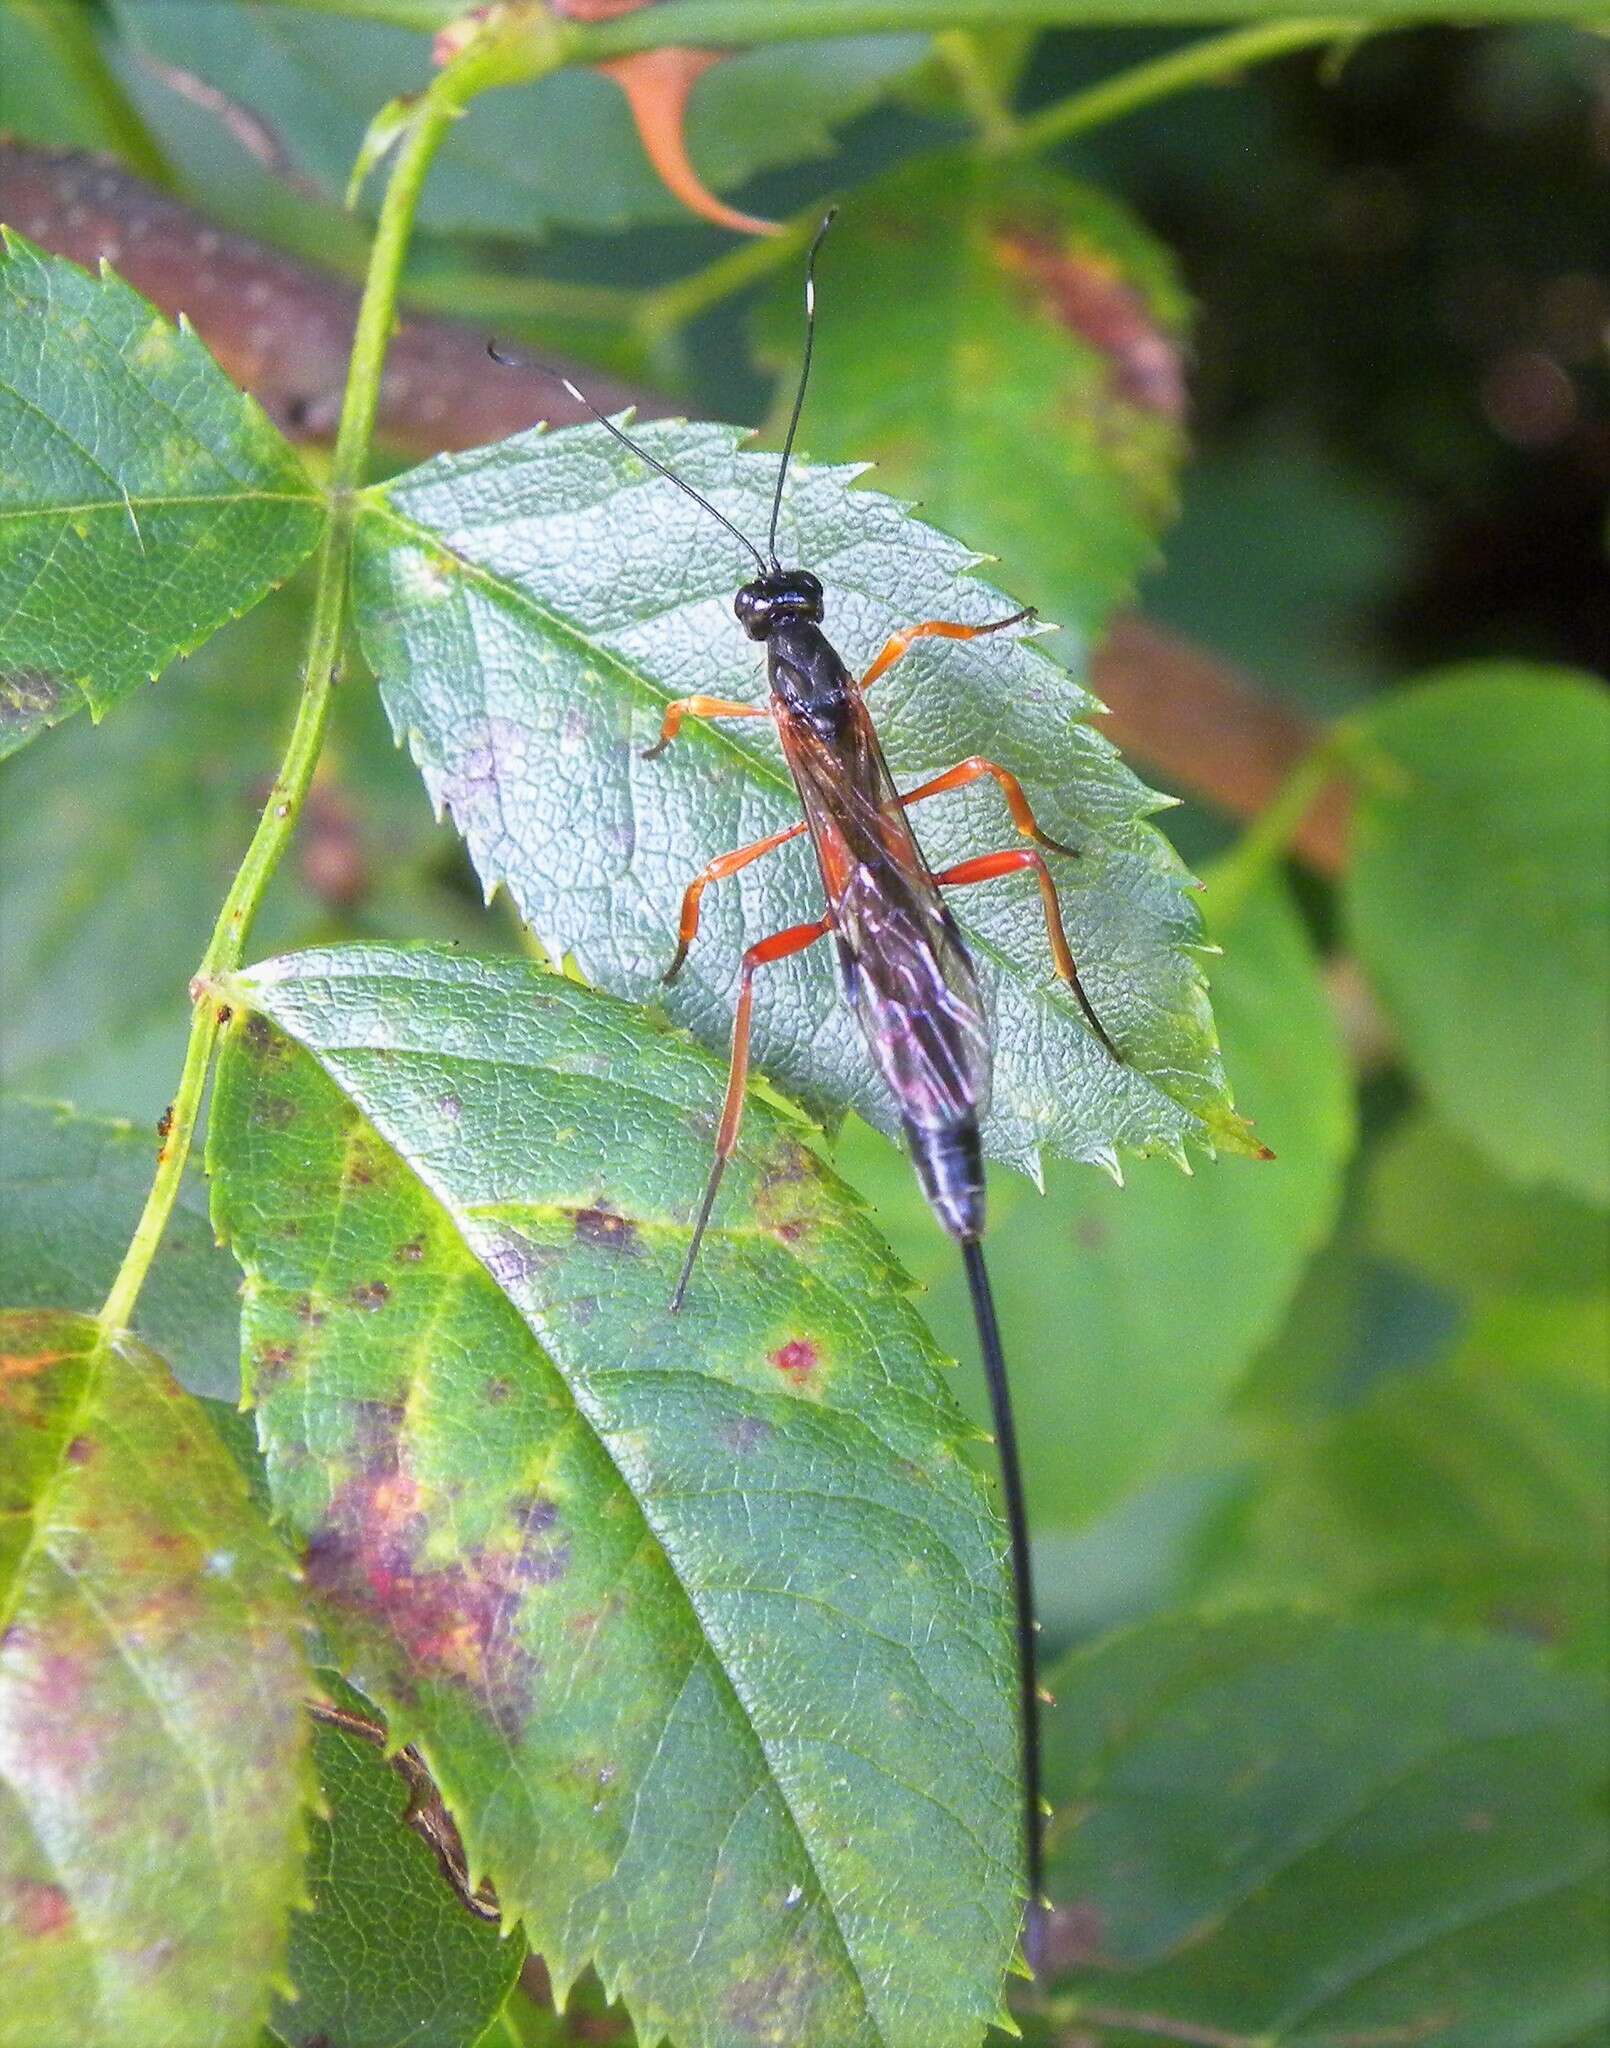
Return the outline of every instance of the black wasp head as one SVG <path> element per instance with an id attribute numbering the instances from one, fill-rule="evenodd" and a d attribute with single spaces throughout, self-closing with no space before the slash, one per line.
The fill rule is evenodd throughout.
<path id="1" fill-rule="evenodd" d="M 784 623 L 819 624 L 823 618 L 824 598 L 822 583 L 811 573 L 802 569 L 788 570 L 774 569 L 739 588 L 734 601 L 734 612 L 750 638 L 763 641 Z"/>

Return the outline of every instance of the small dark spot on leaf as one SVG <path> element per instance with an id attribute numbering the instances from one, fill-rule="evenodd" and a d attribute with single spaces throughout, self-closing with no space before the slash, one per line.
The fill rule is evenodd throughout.
<path id="1" fill-rule="evenodd" d="M 268 1344 L 261 1347 L 256 1355 L 251 1375 L 253 1395 L 259 1399 L 264 1398 L 285 1380 L 297 1356 L 296 1347 L 286 1344 Z"/>
<path id="2" fill-rule="evenodd" d="M 232 1007 L 227 1004 L 220 1004 L 217 1011 L 217 1021 L 221 1027 L 231 1021 L 234 1013 Z M 262 1021 L 254 1018 L 253 1023 Z"/>
<path id="3" fill-rule="evenodd" d="M 290 1098 L 259 1089 L 254 1093 L 250 1108 L 250 1122 L 255 1127 L 267 1130 L 281 1129 L 295 1121 L 299 1113 L 297 1104 Z"/>
<path id="4" fill-rule="evenodd" d="M 349 1299 L 355 1307 L 372 1312 L 383 1308 L 390 1299 L 390 1288 L 384 1281 L 377 1280 L 356 1285 L 350 1291 Z"/>
<path id="5" fill-rule="evenodd" d="M 539 1532 L 551 1528 L 558 1520 L 558 1509 L 554 1502 L 538 1498 L 528 1501 L 516 1503 L 511 1510 L 511 1516 L 518 1527 L 528 1532 Z"/>
<path id="6" fill-rule="evenodd" d="M 719 1440 L 735 1454 L 742 1455 L 752 1451 L 767 1440 L 773 1434 L 771 1424 L 760 1417 L 740 1417 L 723 1424 L 719 1432 Z"/>
<path id="7" fill-rule="evenodd" d="M 173 1104 L 169 1103 L 159 1118 L 156 1125 L 156 1133 L 160 1139 L 166 1139 L 171 1131 L 173 1119 Z"/>
<path id="8" fill-rule="evenodd" d="M 488 1381 L 485 1391 L 485 1398 L 490 1405 L 501 1405 L 509 1399 L 513 1391 L 511 1383 L 505 1379 L 499 1378 Z"/>
<path id="9" fill-rule="evenodd" d="M 637 1253 L 641 1248 L 636 1227 L 625 1218 L 614 1212 L 603 1208 L 589 1208 L 573 1211 L 574 1234 L 579 1242 L 598 1248 L 624 1253 Z"/>
<path id="10" fill-rule="evenodd" d="M 97 1447 L 90 1437 L 81 1435 L 76 1437 L 68 1444 L 66 1455 L 69 1463 L 82 1466 L 92 1461 L 97 1454 Z"/>
<path id="11" fill-rule="evenodd" d="M 425 1250 L 423 1239 L 414 1238 L 398 1246 L 394 1256 L 399 1263 L 417 1263 L 423 1259 Z"/>
<path id="12" fill-rule="evenodd" d="M 815 1343 L 804 1339 L 793 1339 L 770 1354 L 771 1362 L 778 1370 L 794 1378 L 802 1380 L 812 1372 L 818 1363 L 818 1352 Z"/>
<path id="13" fill-rule="evenodd" d="M 813 1177 L 818 1163 L 808 1148 L 798 1142 L 790 1141 L 780 1147 L 769 1162 L 763 1175 L 762 1184 L 766 1188 L 799 1182 Z"/>
<path id="14" fill-rule="evenodd" d="M 596 1296 L 582 1296 L 574 1298 L 569 1304 L 569 1314 L 576 1327 L 586 1327 L 596 1319 L 599 1305 Z"/>
<path id="15" fill-rule="evenodd" d="M 436 1099 L 436 1108 L 451 1121 L 457 1121 L 462 1114 L 462 1103 L 458 1094 L 449 1092 Z"/>
<path id="16" fill-rule="evenodd" d="M 482 1260 L 491 1277 L 504 1289 L 510 1289 L 527 1280 L 554 1256 L 552 1252 L 516 1231 L 508 1230 L 501 1233 L 496 1243 L 489 1246 L 482 1252 Z"/>
<path id="17" fill-rule="evenodd" d="M 368 1162 L 360 1158 L 354 1158 L 350 1164 L 348 1177 L 351 1184 L 360 1187 L 372 1185 L 375 1178 L 374 1168 Z"/>
<path id="18" fill-rule="evenodd" d="M 1081 1249 L 1094 1253 L 1102 1252 L 1108 1245 L 1111 1233 L 1109 1224 L 1104 1218 L 1089 1214 L 1079 1217 L 1072 1228 L 1075 1242 Z"/>
<path id="19" fill-rule="evenodd" d="M 300 1321 L 315 1327 L 321 1325 L 325 1319 L 324 1313 L 314 1303 L 310 1296 L 304 1295 L 296 1303 L 294 1312 Z"/>

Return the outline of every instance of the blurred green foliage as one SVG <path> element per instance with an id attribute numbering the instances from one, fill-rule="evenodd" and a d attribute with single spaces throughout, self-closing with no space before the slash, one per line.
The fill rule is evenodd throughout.
<path id="1" fill-rule="evenodd" d="M 1051 1994 L 1024 2019 L 1033 2040 L 1139 2048 L 1145 2014 L 1212 2039 L 1409 2039 L 1428 2048 L 1587 2048 L 1606 2020 L 1588 1916 L 1599 1910 L 1607 1508 L 1607 902 L 1604 509 L 1609 470 L 1602 39 L 1548 27 L 1377 37 L 1334 67 L 1294 58 L 1226 91 L 1167 98 L 1029 168 L 986 164 L 969 128 L 982 105 L 1040 107 L 1178 44 L 1158 31 L 840 44 L 751 52 L 695 95 L 694 160 L 734 202 L 783 217 L 839 195 L 847 218 L 822 263 L 822 368 L 802 438 L 819 456 L 868 457 L 1062 624 L 1090 636 L 1143 570 L 1176 488 L 1183 509 L 1139 598 L 1312 718 L 1349 717 L 1359 857 L 1341 882 L 1226 860 L 1244 824 L 1190 804 L 1172 818 L 1179 845 L 1207 874 L 1208 967 L 1230 1078 L 1276 1160 L 1126 1164 L 1127 1186 L 1054 1162 L 1045 1189 L 992 1177 L 992 1257 L 1021 1410 L 1047 1640 L 1066 1652 L 1052 1745 L 1059 1823 Z M 307 597 L 296 581 L 162 678 L 0 764 L 0 936 L 6 947 L 4 1115 L 6 1305 L 92 1310 L 128 1231 L 183 1048 L 185 985 L 274 768 L 292 699 Z M 671 217 L 605 81 L 588 74 L 477 106 L 431 188 L 413 278 L 466 317 L 648 375 L 701 410 L 746 419 L 786 402 L 798 297 L 790 262 L 730 293 L 711 270 L 731 242 Z M 364 236 L 334 203 L 366 114 L 427 71 L 421 42 L 397 31 L 209 0 L 206 10 L 129 0 L 76 10 L 106 68 L 93 82 L 47 0 L 1 4 L 0 126 L 46 141 L 128 149 L 106 106 L 125 92 L 190 200 L 273 241 L 353 268 Z M 364 937 L 504 950 L 532 944 L 440 825 L 354 651 L 315 790 L 254 942 L 258 953 Z M 965 1406 L 983 1415 L 960 1280 L 898 1151 L 852 1117 L 832 1154 L 916 1279 Z M 232 1262 L 207 1244 L 198 1187 L 155 1268 L 140 1324 L 195 1392 L 231 1393 Z M 573 2024 L 518 1994 L 486 2044 L 625 2037 L 586 1989 Z M 373 1864 L 344 1854 L 339 1795 L 307 1957 L 334 1915 L 368 1913 Z M 269 171 L 172 66 L 269 118 L 301 186 Z M 1135 380 L 1158 345 L 1190 389 L 1192 458 L 1176 482 L 1179 428 Z M 1044 265 L 1077 247 L 1110 288 L 1071 323 Z M 586 321 L 544 313 L 553 282 L 611 288 Z M 104 589 L 73 627 L 120 638 Z M 221 618 L 251 593 L 218 587 L 199 610 Z M 119 575 L 138 576 L 136 532 L 118 532 Z"/>

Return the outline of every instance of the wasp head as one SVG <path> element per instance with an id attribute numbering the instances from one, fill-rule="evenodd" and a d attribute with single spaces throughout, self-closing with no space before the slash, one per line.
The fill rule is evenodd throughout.
<path id="1" fill-rule="evenodd" d="M 749 637 L 763 642 L 781 625 L 792 623 L 819 624 L 823 618 L 824 594 L 820 581 L 810 572 L 800 569 L 784 571 L 776 568 L 741 587 L 735 597 L 733 610 Z"/>

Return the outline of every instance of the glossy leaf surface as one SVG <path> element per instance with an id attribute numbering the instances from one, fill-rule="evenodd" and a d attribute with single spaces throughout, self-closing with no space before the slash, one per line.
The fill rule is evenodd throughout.
<path id="1" fill-rule="evenodd" d="M 1173 511 L 1176 475 L 1184 453 L 1186 304 L 1168 255 L 1110 198 L 1052 173 L 958 154 L 908 164 L 848 205 L 818 264 L 822 317 L 803 432 L 818 455 L 873 458 L 881 486 L 919 501 L 925 517 L 949 532 L 988 541 L 1015 593 L 1092 638 L 1155 554 L 1157 533 Z M 790 391 L 799 369 L 800 293 L 796 275 L 779 282 L 764 323 L 768 349 Z"/>
<path id="2" fill-rule="evenodd" d="M 218 1217 L 248 1272 L 245 1361 L 276 1502 L 305 1547 L 309 1585 L 355 1684 L 386 1707 L 396 1737 L 417 1742 L 462 1831 L 474 1874 L 488 1876 L 562 1986 L 590 1959 L 630 2003 L 647 2039 L 667 2030 L 692 2048 L 778 2037 L 921 2048 L 976 2041 L 996 2004 L 1018 1917 L 1016 1749 L 1000 1532 L 963 1450 L 969 1437 L 886 1249 L 789 1124 L 756 1102 L 684 1314 L 666 1305 L 703 1181 L 723 1082 L 719 1064 L 636 1010 L 531 968 L 432 952 L 353 948 L 287 958 L 238 977 L 209 1140 Z"/>
<path id="3" fill-rule="evenodd" d="M 105 1300 L 139 1216 L 155 1169 L 158 1136 L 124 1122 L 81 1115 L 62 1105 L 0 1097 L 0 1300 L 18 1308 L 67 1308 L 91 1314 Z M 238 1394 L 239 1270 L 214 1240 L 203 1182 L 194 1170 L 187 1177 L 138 1304 L 135 1332 L 165 1357 L 179 1362 L 175 1370 L 192 1393 L 229 1400 Z"/>
<path id="4" fill-rule="evenodd" d="M 1052 1889 L 1061 1907 L 1054 1936 L 1065 2026 L 1088 2012 L 1104 2048 L 1138 2048 L 1161 2039 L 1298 2048 L 1411 2042 L 1432 2048 L 1559 2048 L 1595 2039 L 1610 2013 L 1602 1930 L 1610 1855 L 1601 1820 L 1605 1697 L 1600 1684 L 1558 1673 L 1522 1647 L 1273 1612 L 1220 1621 L 1159 1623 L 1115 1639 L 1060 1667 L 1050 1749 L 1059 1814 Z"/>
<path id="5" fill-rule="evenodd" d="M 1311 943 L 1288 893 L 1273 883 L 1249 900 L 1223 934 L 1225 955 L 1214 962 L 1215 1007 L 1236 1089 L 1258 1110 L 1257 1134 L 1275 1150 L 1273 1161 L 1230 1160 L 1188 1179 L 1160 1161 L 1135 1167 L 1120 1189 L 1104 1177 L 1054 1168 L 1045 1194 L 1000 1176 L 991 1189 L 991 1265 L 1012 1371 L 1031 1506 L 1038 1529 L 1081 1524 L 1110 1507 L 1218 1410 L 1255 1351 L 1277 1329 L 1307 1262 L 1334 1222 L 1355 1127 L 1345 1056 Z M 933 1291 L 927 1310 L 941 1344 L 968 1362 L 976 1349 L 958 1261 L 915 1191 L 909 1161 L 870 1134 L 850 1130 L 838 1156 L 845 1175 L 872 1201 L 904 1262 Z M 966 1366 L 972 1412 L 986 1416 L 985 1393 Z"/>
<path id="6" fill-rule="evenodd" d="M 1610 848 L 1604 830 L 1605 789 L 1610 786 L 1610 702 L 1595 679 L 1555 670 L 1491 663 L 1456 671 L 1388 701 L 1368 722 L 1368 738 L 1384 757 L 1360 799 L 1346 898 L 1353 943 L 1401 1034 L 1405 1055 L 1446 1121 L 1507 1176 L 1522 1183 L 1548 1182 L 1603 1205 L 1610 1204 Z"/>
<path id="7" fill-rule="evenodd" d="M 94 2048 L 236 2048 L 264 2018 L 300 1885 L 306 1737 L 301 1701 L 306 1681 L 290 1562 L 247 1497 L 244 1484 L 195 1403 L 176 1386 L 162 1360 L 135 1340 L 100 1349 L 94 1323 L 65 1313 L 9 1311 L 0 1317 L 0 1969 L 0 2041 L 12 2048 L 71 2042 Z"/>
<path id="8" fill-rule="evenodd" d="M 109 271 L 96 278 L 8 233 L 0 253 L 0 756 L 86 705 L 97 719 L 117 700 L 282 581 L 311 552 L 325 515 L 308 473 L 253 400 L 233 388 L 187 325 L 172 326 Z"/>
<path id="9" fill-rule="evenodd" d="M 691 724 L 662 759 L 642 761 L 670 698 L 696 690 L 757 704 L 766 697 L 762 655 L 730 615 L 746 567 L 734 541 L 597 426 L 437 459 L 367 496 L 355 575 L 360 629 L 395 727 L 418 759 L 433 800 L 451 814 L 488 889 L 503 885 L 554 958 L 570 954 L 590 981 L 632 998 L 659 994 L 684 886 L 710 857 L 795 821 L 799 807 L 767 721 Z M 1032 1171 L 1042 1150 L 1109 1162 L 1121 1148 L 1178 1153 L 1187 1142 L 1245 1143 L 1227 1099 L 1199 966 L 1189 951 L 1200 930 L 1181 867 L 1146 815 L 1159 805 L 1087 723 L 1093 699 L 1036 646 L 1006 635 L 963 643 L 926 641 L 875 689 L 872 702 L 892 767 L 903 788 L 977 750 L 1021 776 L 1046 830 L 1080 850 L 1056 861 L 1067 931 L 1092 1001 L 1131 1064 L 1111 1060 L 1051 970 L 1041 900 L 1026 874 L 952 896 L 993 1012 L 997 1083 L 985 1141 L 994 1154 Z M 919 619 L 1000 619 L 1012 602 L 966 572 L 977 559 L 885 497 L 852 488 L 850 470 L 795 468 L 778 541 L 785 560 L 809 562 L 827 587 L 828 625 L 850 666 L 864 670 L 891 631 Z M 831 952 L 822 946 L 768 969 L 757 985 L 755 1056 L 768 1076 L 820 1109 L 854 1108 L 887 1129 L 893 1118 L 839 994 Z M 726 1046 L 743 945 L 820 911 L 820 883 L 799 841 L 710 890 L 689 965 L 663 999 L 669 1014 L 712 1045 Z M 643 439 L 747 532 L 765 533 L 776 459 L 735 452 L 731 429 L 652 424 Z M 914 821 L 934 867 L 1017 840 L 997 791 L 987 785 L 923 804 Z"/>
<path id="10" fill-rule="evenodd" d="M 310 1819 L 307 1875 L 312 1904 L 292 1924 L 288 1972 L 297 1995 L 276 2004 L 273 2034 L 291 2048 L 465 2048 L 476 2041 L 504 2002 L 524 1957 L 524 1943 L 471 1914 L 445 1879 L 434 1852 L 406 1822 L 411 1787 L 374 1741 L 323 1722 L 314 1727 L 313 1753 L 323 1811 Z M 374 1724 L 374 1710 L 329 1673 L 319 1679 L 336 1706 Z"/>

